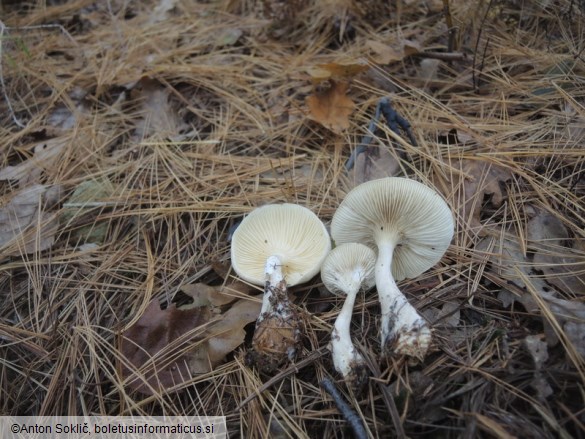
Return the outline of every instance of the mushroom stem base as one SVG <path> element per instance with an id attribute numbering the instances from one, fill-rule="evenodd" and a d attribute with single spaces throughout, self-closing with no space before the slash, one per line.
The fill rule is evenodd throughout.
<path id="1" fill-rule="evenodd" d="M 256 327 L 252 343 L 252 350 L 249 355 L 249 360 L 261 370 L 265 372 L 270 372 L 276 369 L 287 360 L 293 361 L 299 349 L 301 329 L 300 328 L 300 320 L 291 316 L 285 320 L 276 315 L 272 315 L 264 318 Z"/>
<path id="2" fill-rule="evenodd" d="M 409 356 L 423 359 L 430 345 L 432 336 L 431 331 L 426 321 L 421 317 L 413 306 L 412 306 L 403 295 L 393 298 L 382 317 L 382 345 L 383 353 L 388 356 L 396 354 Z"/>
<path id="3" fill-rule="evenodd" d="M 274 370 L 287 360 L 293 361 L 300 347 L 302 322 L 299 316 L 292 307 L 288 294 L 286 283 L 281 273 L 279 262 L 275 262 L 271 257 L 266 265 L 267 278 L 261 313 L 257 320 L 252 343 L 252 349 L 247 358 L 250 363 L 255 364 L 261 371 L 270 372 Z"/>
<path id="4" fill-rule="evenodd" d="M 346 383 L 354 392 L 359 393 L 368 381 L 369 376 L 369 372 L 363 357 L 356 349 L 351 340 L 341 340 L 338 330 L 334 328 L 332 335 L 331 347 L 333 360 L 336 371 L 342 375 Z"/>
<path id="5" fill-rule="evenodd" d="M 428 325 L 399 289 L 392 275 L 392 260 L 395 247 L 394 241 L 390 240 L 378 244 L 379 252 L 376 264 L 376 282 L 381 306 L 382 320 L 381 341 L 383 354 L 387 356 L 396 354 L 409 356 L 423 359 L 431 343 L 431 331 Z"/>

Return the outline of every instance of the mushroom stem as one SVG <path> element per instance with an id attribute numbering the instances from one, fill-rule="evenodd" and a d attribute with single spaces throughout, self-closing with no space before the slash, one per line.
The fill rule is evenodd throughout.
<path id="1" fill-rule="evenodd" d="M 367 380 L 368 374 L 363 356 L 358 352 L 352 342 L 350 332 L 350 326 L 355 300 L 360 287 L 360 280 L 358 280 L 353 288 L 347 291 L 347 296 L 343 306 L 334 324 L 331 340 L 332 354 L 335 369 L 342 375 L 349 386 L 355 391 L 360 391 Z M 361 273 L 355 273 L 356 276 Z"/>
<path id="2" fill-rule="evenodd" d="M 301 322 L 299 317 L 292 307 L 289 299 L 286 283 L 282 271 L 282 261 L 276 256 L 271 256 L 266 260 L 265 268 L 266 282 L 261 311 L 257 321 L 252 343 L 251 361 L 261 369 L 267 372 L 272 371 L 287 359 L 294 360 L 300 340 L 300 330 Z"/>
<path id="3" fill-rule="evenodd" d="M 391 240 L 385 240 L 378 243 L 378 255 L 375 272 L 376 282 L 381 307 L 382 321 L 381 339 L 383 352 L 387 355 L 394 353 L 406 355 L 423 359 L 431 341 L 431 332 L 429 326 L 398 288 L 392 274 L 392 262 L 395 242 Z"/>
<path id="4" fill-rule="evenodd" d="M 260 315 L 258 321 L 260 321 L 265 313 L 271 314 L 274 311 L 287 312 L 281 308 L 288 303 L 288 298 L 285 280 L 282 271 L 282 264 L 280 260 L 277 256 L 270 256 L 267 260 L 265 266 L 266 283 Z M 280 297 L 272 298 L 277 295 Z"/>

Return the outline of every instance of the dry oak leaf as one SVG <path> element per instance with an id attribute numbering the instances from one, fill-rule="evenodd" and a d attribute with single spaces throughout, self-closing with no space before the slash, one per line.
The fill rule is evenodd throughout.
<path id="1" fill-rule="evenodd" d="M 372 60 L 378 64 L 389 64 L 393 62 L 400 61 L 409 56 L 417 54 L 421 52 L 422 48 L 418 42 L 412 40 L 404 39 L 404 40 L 396 42 L 392 44 L 387 44 L 374 40 L 367 40 L 365 43 L 366 49 L 369 50 L 372 55 Z"/>
<path id="2" fill-rule="evenodd" d="M 373 53 L 372 60 L 378 64 L 389 64 L 392 62 L 403 60 L 404 56 L 404 51 L 400 49 L 400 50 L 390 45 L 374 40 L 367 40 L 365 44 L 367 48 Z"/>
<path id="3" fill-rule="evenodd" d="M 460 217 L 465 221 L 469 223 L 471 229 L 476 230 L 479 235 L 483 235 L 482 227 L 480 219 L 482 204 L 485 195 L 491 196 L 490 203 L 495 207 L 499 207 L 502 203 L 504 198 L 504 194 L 500 185 L 511 178 L 511 174 L 508 170 L 494 164 L 476 160 L 465 159 L 460 161 L 458 167 L 469 177 L 460 182 L 455 195 L 455 199 L 460 207 L 459 210 Z M 453 165 L 457 168 L 457 163 Z"/>
<path id="4" fill-rule="evenodd" d="M 178 108 L 172 97 L 171 90 L 155 80 L 144 78 L 139 81 L 136 88 L 132 92 L 133 97 L 140 103 L 140 115 L 135 124 L 134 138 L 141 140 L 152 136 L 156 136 L 160 138 L 172 138 L 179 135 L 188 128 L 179 114 Z"/>
<path id="5" fill-rule="evenodd" d="M 209 318 L 209 311 L 207 307 L 180 310 L 173 304 L 163 311 L 155 298 L 150 303 L 141 317 L 129 328 L 124 333 L 120 341 L 120 351 L 123 356 L 121 368 L 122 376 L 127 380 L 126 385 L 132 389 L 145 394 L 153 394 L 163 389 L 167 389 L 184 382 L 190 378 L 187 353 L 194 337 L 202 332 L 193 330 L 206 323 Z M 192 332 L 192 336 L 186 337 L 185 335 Z"/>
<path id="6" fill-rule="evenodd" d="M 337 134 L 341 134 L 345 129 L 349 128 L 349 117 L 354 110 L 355 104 L 346 94 L 350 84 L 343 82 L 338 82 L 330 80 L 331 85 L 326 91 L 316 93 L 307 97 L 306 100 L 309 110 L 309 118 L 319 123 Z"/>
<path id="7" fill-rule="evenodd" d="M 64 149 L 71 138 L 64 136 L 43 141 L 34 146 L 34 155 L 26 161 L 14 166 L 8 166 L 0 170 L 0 180 L 19 180 L 19 187 L 24 187 L 27 183 L 38 181 L 42 171 L 50 169 L 57 160 L 61 157 Z"/>
<path id="8" fill-rule="evenodd" d="M 484 238 L 476 245 L 476 250 L 480 252 L 489 252 L 493 271 L 498 274 L 495 278 L 501 279 L 502 283 L 498 298 L 507 309 L 516 301 L 520 302 L 529 313 L 539 313 L 543 316 L 544 330 L 547 342 L 551 347 L 558 342 L 558 335 L 554 327 L 560 325 L 564 333 L 575 349 L 581 355 L 585 357 L 585 305 L 578 300 L 568 300 L 557 297 L 550 289 L 542 276 L 534 271 L 543 268 L 530 261 L 530 255 L 523 253 L 519 239 L 514 232 L 497 238 L 491 237 Z M 506 288 L 506 283 L 515 284 L 518 288 L 515 293 Z M 554 317 L 558 325 L 552 325 L 549 320 Z"/>
<path id="9" fill-rule="evenodd" d="M 367 181 L 389 177 L 397 175 L 401 171 L 400 162 L 400 158 L 395 150 L 388 146 L 381 144 L 376 148 L 370 147 L 368 152 L 363 152 L 357 156 L 354 166 L 348 174 L 349 182 L 349 188 L 353 188 Z"/>
<path id="10" fill-rule="evenodd" d="M 120 342 L 120 350 L 123 357 L 121 371 L 128 387 L 141 393 L 150 395 L 186 382 L 194 375 L 209 372 L 244 341 L 245 335 L 244 327 L 259 316 L 261 305 L 259 301 L 239 300 L 233 304 L 229 310 L 220 315 L 215 314 L 211 302 L 216 302 L 216 297 L 205 298 L 205 289 L 201 288 L 198 295 L 198 306 L 179 310 L 174 303 L 162 311 L 156 299 L 151 302 L 144 313 L 122 336 Z"/>
<path id="11" fill-rule="evenodd" d="M 417 54 L 421 52 L 422 52 L 422 48 L 420 44 L 418 42 L 413 40 L 406 39 L 402 41 L 402 47 L 405 58 L 406 57 Z"/>
<path id="12" fill-rule="evenodd" d="M 61 187 L 57 186 L 48 187 L 43 185 L 34 185 L 19 192 L 11 198 L 9 202 L 0 208 L 0 247 L 3 255 L 14 255 L 27 254 L 45 250 L 53 245 L 59 224 L 56 214 L 45 211 L 45 207 L 54 204 L 59 200 Z"/>

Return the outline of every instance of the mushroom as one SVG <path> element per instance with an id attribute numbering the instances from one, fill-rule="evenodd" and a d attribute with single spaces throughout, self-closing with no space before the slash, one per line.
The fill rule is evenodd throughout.
<path id="1" fill-rule="evenodd" d="M 263 300 L 252 342 L 252 350 L 249 359 L 261 369 L 268 372 L 273 370 L 287 359 L 294 360 L 300 341 L 301 320 L 291 305 L 288 295 L 287 287 L 308 281 L 318 273 L 325 258 L 331 249 L 331 241 L 326 228 L 316 215 L 308 209 L 295 204 L 273 204 L 257 208 L 245 217 L 233 235 L 231 246 L 231 259 L 233 268 L 239 277 L 253 284 L 265 286 Z"/>
<path id="2" fill-rule="evenodd" d="M 390 177 L 369 181 L 356 187 L 348 193 L 334 215 L 331 227 L 331 235 L 337 245 L 349 242 L 359 242 L 378 250 L 375 272 L 376 284 L 381 305 L 382 323 L 381 335 L 382 349 L 385 354 L 397 353 L 420 358 L 424 357 L 431 341 L 431 332 L 428 325 L 397 287 L 396 281 L 418 276 L 438 262 L 450 244 L 454 230 L 453 216 L 448 206 L 438 193 L 421 183 L 405 178 Z"/>
<path id="3" fill-rule="evenodd" d="M 360 391 L 367 379 L 368 374 L 365 365 L 365 360 L 352 343 L 350 332 L 350 326 L 353 309 L 356 297 L 361 288 L 371 288 L 376 281 L 374 276 L 376 257 L 375 252 L 367 246 L 357 243 L 347 243 L 339 246 L 330 252 L 323 263 L 321 270 L 321 277 L 326 288 L 334 294 L 347 296 L 335 323 L 331 338 L 332 356 L 335 369 L 341 374 L 348 385 L 355 391 Z"/>

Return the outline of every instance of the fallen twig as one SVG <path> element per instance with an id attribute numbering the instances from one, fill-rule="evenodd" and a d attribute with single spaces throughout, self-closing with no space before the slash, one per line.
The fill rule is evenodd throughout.
<path id="1" fill-rule="evenodd" d="M 398 135 L 400 135 L 400 130 L 404 131 L 410 142 L 413 146 L 419 146 L 412 132 L 411 125 L 406 119 L 399 115 L 397 111 L 393 108 L 390 98 L 384 97 L 379 100 L 376 109 L 374 117 L 371 120 L 368 127 L 368 134 L 363 137 L 359 145 L 354 151 L 346 162 L 345 167 L 348 171 L 352 169 L 358 156 L 367 150 L 373 138 L 377 123 L 379 122 L 381 114 L 383 115 L 389 128 Z"/>
<path id="2" fill-rule="evenodd" d="M 358 415 L 345 401 L 340 393 L 332 382 L 328 378 L 324 378 L 320 383 L 321 387 L 333 398 L 336 406 L 352 429 L 356 438 L 359 439 L 367 439 L 367 433 Z"/>

